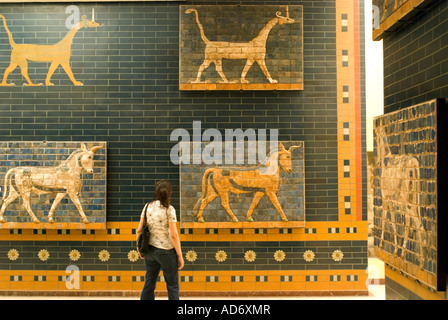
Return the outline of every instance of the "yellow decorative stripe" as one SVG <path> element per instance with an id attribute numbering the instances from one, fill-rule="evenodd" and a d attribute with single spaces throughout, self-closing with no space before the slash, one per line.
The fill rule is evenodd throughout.
<path id="1" fill-rule="evenodd" d="M 251 222 L 245 221 L 243 222 L 191 222 L 181 223 L 181 228 L 207 229 L 208 228 L 227 228 L 231 229 L 240 228 L 254 228 L 252 229 L 259 228 L 303 228 L 307 224 L 303 221 L 289 221 L 285 222 L 281 221 L 261 222 Z"/>
<path id="2" fill-rule="evenodd" d="M 240 84 L 236 83 L 224 84 L 208 84 L 202 83 L 204 84 L 180 84 L 180 90 L 303 90 L 303 84 L 268 84 L 270 83 L 262 84 Z"/>
<path id="3" fill-rule="evenodd" d="M 181 234 L 181 241 L 288 241 L 306 241 L 357 240 L 367 240 L 368 234 L 368 227 L 366 221 L 350 221 L 310 222 L 305 222 L 305 228 L 292 229 L 284 234 L 284 229 L 267 229 L 262 233 L 257 233 L 255 229 L 241 229 L 241 233 L 232 233 L 231 229 L 219 229 L 216 233 L 212 234 L 206 229 L 192 229 L 192 234 Z M 89 233 L 80 229 L 71 229 L 68 234 L 59 234 L 58 230 L 52 229 L 45 230 L 45 234 L 35 233 L 33 229 L 22 229 L 18 234 L 17 230 L 5 229 L 0 229 L 0 241 L 107 241 L 136 241 L 135 229 L 138 227 L 138 222 L 108 222 L 106 230 L 95 230 L 93 234 Z"/>
<path id="4" fill-rule="evenodd" d="M 365 270 L 304 270 L 292 271 L 288 270 L 282 271 L 237 271 L 181 271 L 180 291 L 238 291 L 289 290 L 293 291 L 310 290 L 324 290 L 329 291 L 348 290 L 367 291 L 367 274 Z M 0 290 L 56 290 L 65 291 L 88 290 L 142 290 L 144 281 L 144 271 L 80 271 L 79 289 L 67 289 L 64 277 L 70 275 L 62 271 L 18 271 L 0 271 Z M 159 280 L 156 290 L 166 291 L 166 284 Z M 17 277 L 21 276 L 20 281 L 11 281 L 11 277 Z M 238 277 L 238 281 L 232 278 L 236 276 Z M 88 280 L 84 282 L 83 277 Z"/>

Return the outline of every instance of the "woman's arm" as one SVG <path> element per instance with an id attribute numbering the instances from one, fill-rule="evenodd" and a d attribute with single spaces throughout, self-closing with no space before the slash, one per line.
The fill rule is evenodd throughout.
<path id="1" fill-rule="evenodd" d="M 138 240 L 138 238 L 141 233 L 142 233 L 145 222 L 145 217 L 143 217 L 145 216 L 141 217 L 141 219 L 139 223 L 139 225 L 136 231 L 136 243 Z M 137 247 L 137 250 L 141 259 L 145 259 L 144 258 L 139 251 Z"/>
<path id="2" fill-rule="evenodd" d="M 143 231 L 144 223 L 145 225 L 144 217 L 141 217 L 141 219 L 139 223 L 138 227 L 136 231 L 136 241 L 137 241 L 139 234 Z"/>
<path id="3" fill-rule="evenodd" d="M 169 222 L 169 226 L 170 236 L 171 240 L 177 254 L 178 258 L 178 270 L 182 269 L 184 265 L 184 261 L 182 253 L 179 235 L 177 229 L 177 223 L 175 222 Z"/>

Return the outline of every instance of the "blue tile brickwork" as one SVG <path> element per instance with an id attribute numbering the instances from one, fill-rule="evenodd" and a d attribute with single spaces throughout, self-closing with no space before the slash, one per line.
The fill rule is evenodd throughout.
<path id="1" fill-rule="evenodd" d="M 393 111 L 437 98 L 448 98 L 448 84 L 446 80 L 448 73 L 448 57 L 445 53 L 448 49 L 447 35 L 446 31 L 448 27 L 448 3 L 444 1 L 428 1 L 428 7 L 413 18 L 413 23 L 386 34 L 383 41 L 384 53 L 384 109 L 385 113 Z M 389 0 L 389 8 L 393 8 L 393 2 Z"/>
<path id="2" fill-rule="evenodd" d="M 202 6 L 192 6 L 186 5 L 180 7 L 180 84 L 185 84 L 198 82 L 207 83 L 222 83 L 225 79 L 232 83 L 241 83 L 242 73 L 247 61 L 253 64 L 244 78 L 248 83 L 263 84 L 268 83 L 291 84 L 303 84 L 303 6 L 259 6 L 255 12 L 252 6 L 232 6 L 228 5 Z M 213 64 L 215 60 L 222 61 L 222 72 L 224 78 L 217 73 L 217 67 Z M 208 65 L 211 61 L 212 65 L 199 73 L 199 69 L 202 64 Z M 220 51 L 219 56 L 225 59 L 217 59 L 216 49 Z M 195 19 L 196 10 L 199 22 Z M 200 34 L 200 26 L 204 33 Z M 238 59 L 231 58 L 238 55 Z"/>
<path id="3" fill-rule="evenodd" d="M 374 170 L 373 174 L 374 212 L 374 243 L 376 252 L 388 263 L 431 287 L 436 289 L 436 278 L 438 271 L 438 227 L 440 221 L 438 209 L 437 178 L 437 102 L 435 100 L 410 107 L 378 117 L 374 121 Z"/>
<path id="4" fill-rule="evenodd" d="M 318 270 L 325 266 L 325 270 L 346 270 L 358 269 L 364 262 L 365 252 L 361 250 L 356 250 L 352 248 L 364 246 L 364 241 L 273 241 L 269 242 L 255 241 L 234 242 L 224 241 L 183 241 L 182 246 L 185 253 L 193 249 L 197 254 L 197 259 L 192 262 L 186 261 L 185 271 L 230 270 Z M 26 270 L 33 265 L 40 270 L 65 270 L 68 265 L 75 264 L 80 270 L 89 271 L 101 270 L 124 271 L 144 271 L 145 267 L 141 260 L 130 261 L 128 255 L 131 250 L 135 250 L 135 243 L 130 241 L 35 241 L 34 246 L 29 246 L 29 242 L 3 241 L 0 251 L 0 266 L 2 270 L 19 267 Z M 11 262 L 8 258 L 7 253 L 12 246 L 20 253 L 19 260 Z M 98 259 L 98 252 L 103 249 L 109 250 L 110 258 L 106 263 Z M 41 261 L 36 253 L 43 248 L 47 249 L 50 254 L 48 261 Z M 332 255 L 335 250 L 341 250 L 344 254 L 344 259 L 340 262 L 333 261 Z M 285 253 L 285 259 L 280 262 L 275 259 L 274 254 L 280 247 Z M 250 262 L 245 259 L 245 253 L 248 249 L 254 251 L 257 258 Z M 71 261 L 69 255 L 72 250 L 78 250 L 82 257 L 77 261 Z M 314 260 L 308 262 L 304 258 L 304 252 L 311 249 L 315 254 Z M 221 262 L 217 261 L 215 255 L 220 250 L 226 251 L 227 258 Z"/>
<path id="5" fill-rule="evenodd" d="M 291 149 L 291 163 L 286 165 L 291 166 L 291 172 L 286 172 L 288 167 L 283 168 L 279 161 L 278 165 L 278 178 L 274 172 L 257 177 L 260 182 L 256 182 L 252 173 L 268 168 L 262 164 L 268 159 L 258 159 L 258 164 L 248 164 L 248 157 L 252 158 L 257 152 L 256 148 L 248 148 L 247 143 L 244 147 L 245 159 L 243 164 L 237 165 L 234 158 L 233 165 L 180 164 L 181 201 L 181 223 L 196 222 L 201 199 L 214 194 L 216 189 L 215 185 L 220 183 L 221 178 L 217 175 L 227 178 L 231 176 L 229 180 L 230 185 L 243 192 L 238 194 L 232 192 L 224 193 L 229 195 L 229 205 L 230 209 L 239 221 L 247 221 L 247 214 L 256 192 L 266 192 L 271 187 L 276 188 L 278 202 L 289 221 L 305 221 L 305 187 L 304 156 L 305 152 L 302 140 L 293 142 L 282 142 L 283 147 L 287 150 L 293 146 L 299 148 Z M 281 216 L 268 196 L 264 194 L 255 208 L 251 217 L 255 221 L 281 221 Z M 230 215 L 223 209 L 221 195 L 208 203 L 203 212 L 203 219 L 208 222 L 222 222 L 231 221 Z M 204 173 L 211 168 L 218 170 L 207 175 L 203 181 Z M 232 148 L 231 151 L 236 158 L 237 148 Z M 226 152 L 225 143 L 222 143 L 222 153 Z M 243 182 L 245 186 L 237 184 L 234 179 Z M 265 185 L 272 181 L 276 181 L 279 180 L 271 185 Z M 208 189 L 209 184 L 215 189 Z M 202 149 L 207 145 L 203 142 Z M 272 155 L 276 149 L 270 151 Z M 250 175 L 245 178 L 245 173 Z M 288 228 L 288 223 L 283 226 Z"/>
<path id="6" fill-rule="evenodd" d="M 51 77 L 54 86 L 22 86 L 26 81 L 18 68 L 9 75 L 8 81 L 17 85 L 9 87 L 0 86 L 0 142 L 29 141 L 107 141 L 107 230 L 42 230 L 38 235 L 22 229 L 0 230 L 0 271 L 27 282 L 28 273 L 46 276 L 48 289 L 53 270 L 64 272 L 67 265 L 74 263 L 85 271 L 82 276 L 83 288 L 102 288 L 102 281 L 114 281 L 127 282 L 125 271 L 132 271 L 132 282 L 138 282 L 137 290 L 141 290 L 143 267 L 141 261 L 133 262 L 131 251 L 135 249 L 134 232 L 143 205 L 152 198 L 154 183 L 161 178 L 169 179 L 173 185 L 172 205 L 180 209 L 179 167 L 170 162 L 170 150 L 178 142 L 170 141 L 170 133 L 179 127 L 193 133 L 193 121 L 201 121 L 203 130 L 216 127 L 223 134 L 225 129 L 279 129 L 278 141 L 304 141 L 305 200 L 305 215 L 309 227 L 304 230 L 277 229 L 206 229 L 203 233 L 190 229 L 181 229 L 185 254 L 189 251 L 197 252 L 197 261 L 186 263 L 183 284 L 191 282 L 195 285 L 204 271 L 218 283 L 228 281 L 219 271 L 248 270 L 243 276 L 236 272 L 231 276 L 245 289 L 254 271 L 261 282 L 281 277 L 271 271 L 285 270 L 282 284 L 306 275 L 316 281 L 316 290 L 322 290 L 319 281 L 326 282 L 327 272 L 338 275 L 344 284 L 335 290 L 354 290 L 365 286 L 364 280 L 354 286 L 345 286 L 346 275 L 361 280 L 367 266 L 367 241 L 358 221 L 344 221 L 344 226 L 339 226 L 337 109 L 338 105 L 337 67 L 336 26 L 341 17 L 336 17 L 335 1 L 202 1 L 188 2 L 192 5 L 303 5 L 303 91 L 179 91 L 179 3 L 165 2 L 77 3 L 81 14 L 91 17 L 91 8 L 95 7 L 95 19 L 103 27 L 82 29 L 74 36 L 70 63 L 75 77 L 84 86 L 75 86 L 60 66 Z M 0 13 L 4 16 L 16 43 L 56 43 L 65 36 L 66 6 L 62 4 L 2 4 Z M 2 25 L 0 35 L 0 74 L 9 66 L 11 49 L 8 38 Z M 44 83 L 50 63 L 28 62 L 28 73 L 35 83 Z M 218 250 L 227 251 L 227 260 L 218 263 L 215 256 Z M 243 255 L 252 249 L 258 257 L 249 263 Z M 37 253 L 46 248 L 50 254 L 48 261 L 40 259 Z M 76 261 L 70 260 L 69 253 L 77 249 L 82 257 Z M 278 250 L 285 253 L 285 260 L 277 261 L 273 256 Z M 106 261 L 100 260 L 98 253 L 106 249 L 110 256 Z M 343 252 L 343 261 L 336 261 L 332 255 L 339 250 Z M 33 289 L 40 288 L 37 283 L 31 283 Z M 351 11 L 344 19 L 353 19 Z M 305 270 L 302 274 L 287 270 Z M 14 248 L 20 255 L 15 261 Z M 104 274 L 96 271 L 109 272 L 104 280 Z M 360 227 L 348 230 L 353 225 Z M 362 17 L 362 4 L 359 12 Z"/>
<path id="7" fill-rule="evenodd" d="M 202 121 L 203 130 L 213 127 L 223 131 L 227 128 L 279 129 L 279 141 L 305 141 L 307 179 L 306 183 L 307 215 L 311 221 L 337 220 L 337 199 L 336 56 L 334 27 L 316 24 L 317 16 L 334 24 L 334 2 L 303 1 L 309 12 L 304 15 L 304 54 L 306 62 L 304 66 L 306 92 L 277 92 L 273 91 L 253 92 L 179 92 L 179 6 L 172 3 L 118 4 L 96 4 L 95 20 L 105 25 L 100 28 L 80 29 L 73 39 L 71 62 L 73 72 L 77 80 L 83 82 L 83 86 L 73 86 L 62 67 L 58 68 L 51 79 L 55 86 L 22 87 L 26 81 L 18 68 L 8 76 L 8 81 L 17 84 L 12 87 L 0 87 L 0 139 L 4 141 L 105 141 L 109 143 L 108 164 L 110 168 L 108 176 L 108 219 L 112 221 L 136 221 L 136 213 L 152 194 L 152 184 L 161 177 L 179 181 L 178 167 L 170 163 L 169 152 L 176 142 L 169 142 L 169 135 L 175 128 L 183 128 L 192 133 L 192 121 Z M 63 5 L 27 5 L 25 11 L 21 5 L 7 4 L 1 8 L 16 43 L 57 43 L 66 33 L 65 21 L 68 16 Z M 48 68 L 46 63 L 29 62 L 28 71 L 34 83 L 44 83 Z M 9 64 L 10 50 L 7 34 L 1 33 L 0 69 L 4 71 Z M 92 4 L 78 4 L 81 14 L 91 15 Z M 179 186 L 174 183 L 173 204 L 179 206 Z"/>
<path id="8" fill-rule="evenodd" d="M 52 225 L 57 228 L 67 227 L 66 223 L 82 223 L 82 219 L 75 205 L 70 198 L 65 187 L 73 183 L 80 183 L 79 188 L 74 189 L 79 194 L 78 198 L 89 223 L 100 223 L 105 229 L 106 217 L 106 210 L 107 144 L 98 142 L 93 144 L 86 142 L 52 142 L 40 141 L 30 142 L 17 141 L 13 142 L 0 142 L 0 181 L 2 181 L 0 195 L 5 199 L 16 191 L 21 194 L 27 189 L 21 184 L 17 185 L 19 181 L 17 175 L 21 172 L 28 172 L 30 179 L 30 184 L 37 189 L 30 191 L 31 199 L 31 209 L 41 223 L 31 224 L 32 228 L 48 226 L 48 215 L 57 191 L 66 193 L 54 213 Z M 24 228 L 26 222 L 33 222 L 23 205 L 23 198 L 19 197 L 6 207 L 3 216 L 6 224 L 13 223 L 14 228 Z M 94 153 L 93 172 L 89 174 L 84 168 L 79 175 L 69 176 L 65 173 L 80 166 L 80 160 L 72 156 L 80 153 L 82 143 L 89 150 L 94 146 L 102 146 L 102 149 Z M 73 159 L 77 162 L 66 165 L 66 160 Z M 39 192 L 46 192 L 40 196 Z"/>

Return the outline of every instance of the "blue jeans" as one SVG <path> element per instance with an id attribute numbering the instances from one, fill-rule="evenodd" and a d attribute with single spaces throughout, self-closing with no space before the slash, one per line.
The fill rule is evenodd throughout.
<path id="1" fill-rule="evenodd" d="M 154 300 L 155 298 L 154 291 L 156 286 L 157 278 L 161 269 L 162 269 L 166 284 L 169 300 L 179 300 L 179 287 L 178 264 L 178 258 L 174 249 L 168 250 L 160 249 L 150 245 L 150 249 L 148 254 L 145 258 L 146 271 L 145 282 L 140 299 L 143 300 Z"/>

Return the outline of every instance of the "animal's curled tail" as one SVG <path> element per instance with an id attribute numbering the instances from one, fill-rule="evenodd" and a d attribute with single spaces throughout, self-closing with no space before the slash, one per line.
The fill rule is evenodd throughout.
<path id="1" fill-rule="evenodd" d="M 189 9 L 184 12 L 188 14 L 195 12 L 196 16 L 196 21 L 199 27 L 202 40 L 207 44 L 210 42 L 205 35 L 203 27 L 199 20 L 198 15 L 198 13 L 196 9 Z"/>
<path id="2" fill-rule="evenodd" d="M 199 207 L 201 202 L 207 195 L 207 185 L 208 185 L 207 181 L 209 178 L 211 173 L 215 172 L 217 170 L 214 168 L 210 168 L 205 171 L 202 178 L 202 194 L 200 198 L 198 200 L 194 207 L 194 210 L 197 210 Z"/>
<path id="3" fill-rule="evenodd" d="M 13 39 L 10 31 L 7 25 L 6 20 L 4 16 L 0 14 L 0 18 L 4 19 L 3 20 L 4 27 L 8 35 L 10 45 L 13 46 L 17 45 L 16 44 Z"/>
<path id="4" fill-rule="evenodd" d="M 12 169 L 10 169 L 5 176 L 4 181 L 4 189 L 2 198 L 1 202 L 3 203 L 6 198 L 7 198 L 8 194 L 8 186 L 11 187 L 11 183 L 10 178 L 11 174 L 15 171 Z"/>

